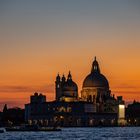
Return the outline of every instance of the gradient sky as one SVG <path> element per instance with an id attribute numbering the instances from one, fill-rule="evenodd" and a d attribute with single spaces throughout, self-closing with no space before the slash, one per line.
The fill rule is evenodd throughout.
<path id="1" fill-rule="evenodd" d="M 17 106 L 24 107 L 24 104 L 29 102 L 29 96 L 35 92 L 35 91 L 42 92 L 47 96 L 47 100 L 53 100 L 55 96 L 54 84 L 55 78 L 58 72 L 61 74 L 67 74 L 70 69 L 73 76 L 73 80 L 79 85 L 79 96 L 82 86 L 82 82 L 91 69 L 91 65 L 95 55 L 101 66 L 101 72 L 106 76 L 109 81 L 112 94 L 118 95 L 122 95 L 127 102 L 132 101 L 135 99 L 140 101 L 140 0 L 45 0 L 26 0 L 22 1 L 16 0 L 0 0 L 0 108 L 2 108 L 6 102 L 10 107 Z"/>

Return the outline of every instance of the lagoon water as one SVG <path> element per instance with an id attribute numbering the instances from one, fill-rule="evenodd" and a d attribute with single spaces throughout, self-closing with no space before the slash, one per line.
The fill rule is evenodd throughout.
<path id="1" fill-rule="evenodd" d="M 9 132 L 1 133 L 0 136 L 0 140 L 107 140 L 140 140 L 140 127 L 103 127 L 101 128 L 62 128 L 62 131 L 58 132 Z"/>

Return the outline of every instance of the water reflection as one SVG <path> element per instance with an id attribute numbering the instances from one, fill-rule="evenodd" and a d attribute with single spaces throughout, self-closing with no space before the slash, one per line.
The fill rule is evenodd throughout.
<path id="1" fill-rule="evenodd" d="M 36 140 L 67 140 L 65 139 L 72 140 L 103 140 L 107 139 L 112 140 L 123 140 L 121 139 L 130 140 L 139 140 L 140 138 L 140 127 L 121 127 L 123 128 L 117 127 L 109 127 L 107 128 L 63 128 L 61 132 L 8 132 L 1 134 L 0 139 L 1 140 L 27 140 L 31 139 Z"/>

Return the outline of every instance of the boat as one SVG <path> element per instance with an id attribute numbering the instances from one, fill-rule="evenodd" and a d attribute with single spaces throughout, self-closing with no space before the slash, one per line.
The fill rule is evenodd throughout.
<path id="1" fill-rule="evenodd" d="M 0 133 L 2 133 L 6 132 L 5 128 L 0 128 Z"/>
<path id="2" fill-rule="evenodd" d="M 45 131 L 43 132 L 52 131 L 61 131 L 61 129 L 60 128 L 52 127 L 53 128 L 49 127 L 39 127 L 35 125 L 27 125 L 29 126 L 17 127 L 9 127 L 5 128 L 7 132 L 15 131 L 19 131 L 23 132 L 28 131 Z"/>

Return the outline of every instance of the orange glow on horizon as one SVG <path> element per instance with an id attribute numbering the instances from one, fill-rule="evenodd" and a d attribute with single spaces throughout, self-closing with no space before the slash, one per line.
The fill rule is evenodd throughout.
<path id="1" fill-rule="evenodd" d="M 1 74 L 0 98 L 0 107 L 2 108 L 5 103 L 10 104 L 10 106 L 17 106 L 24 107 L 24 104 L 29 102 L 30 96 L 35 92 L 42 92 L 47 96 L 47 100 L 54 100 L 55 96 L 55 88 L 54 81 L 55 83 L 55 78 L 58 72 L 62 75 L 64 73 L 66 77 L 69 70 L 71 70 L 73 79 L 78 85 L 79 89 L 79 97 L 81 94 L 82 84 L 85 77 L 90 73 L 92 62 L 94 58 L 90 52 L 87 52 L 87 54 L 82 53 L 86 56 L 75 55 L 78 53 L 73 53 L 72 57 L 67 57 L 67 59 L 63 59 L 67 56 L 58 57 L 54 57 L 54 59 L 50 60 L 47 58 L 43 57 L 43 60 L 39 63 L 35 60 L 37 63 L 30 65 L 33 60 L 30 60 L 26 65 L 23 63 L 19 66 L 18 64 L 11 67 L 11 71 L 9 71 L 7 65 Z M 140 65 L 138 65 L 138 57 L 136 54 L 132 56 L 128 55 L 126 60 L 123 55 L 112 59 L 111 60 L 112 56 L 108 57 L 108 56 L 102 54 L 102 51 L 100 51 L 102 58 L 99 54 L 97 57 L 100 67 L 101 73 L 105 75 L 109 82 L 112 93 L 116 96 L 123 96 L 124 100 L 128 102 L 135 100 L 140 101 L 140 72 L 139 74 L 140 69 Z M 24 67 L 28 67 L 28 69 L 24 69 Z M 85 49 L 82 50 L 85 51 Z M 62 50 L 65 51 L 67 50 Z"/>
<path id="2" fill-rule="evenodd" d="M 47 85 L 45 80 L 46 79 L 42 77 L 42 79 L 38 77 L 37 76 L 37 81 L 41 80 L 40 81 L 40 85 L 39 82 L 37 86 L 33 85 L 36 83 L 37 85 L 37 82 L 28 83 L 28 85 L 27 86 L 23 86 L 22 84 L 19 86 L 18 87 L 16 82 L 11 86 L 2 86 L 1 84 L 0 97 L 0 105 L 1 109 L 3 108 L 4 104 L 8 104 L 10 108 L 11 107 L 15 107 L 18 106 L 24 108 L 24 104 L 29 103 L 30 97 L 35 91 L 40 92 L 46 95 L 47 99 L 47 101 L 51 101 L 55 99 L 55 83 L 54 85 L 55 77 L 56 75 L 51 76 L 53 77 L 48 77 L 52 79 Z M 139 84 L 140 83 L 135 81 L 137 80 L 133 80 L 136 82 L 130 82 L 131 81 L 130 79 L 135 77 L 133 75 L 131 78 L 131 74 L 127 81 L 126 78 L 120 79 L 115 79 L 115 77 L 111 74 L 105 74 L 101 67 L 101 71 L 103 75 L 104 74 L 108 80 L 110 84 L 110 88 L 115 97 L 119 96 L 123 96 L 123 99 L 127 102 L 132 102 L 135 98 L 135 100 L 140 101 L 140 95 L 139 91 L 140 91 Z M 79 96 L 81 96 L 82 83 L 84 79 L 90 71 L 89 69 L 89 72 L 82 72 L 84 73 L 84 77 L 82 73 L 78 75 L 76 75 L 72 70 L 72 76 L 74 81 L 78 84 L 79 90 Z M 130 84 L 126 82 L 128 82 L 132 83 Z M 124 76 L 127 76 L 127 72 L 126 75 Z M 25 85 L 24 81 L 23 84 Z M 112 79 L 114 78 L 115 80 Z M 126 83 L 128 84 L 125 84 Z"/>
<path id="3" fill-rule="evenodd" d="M 79 90 L 79 95 L 81 94 L 82 84 L 84 79 L 90 72 L 93 59 L 96 55 L 100 66 L 101 72 L 109 80 L 110 89 L 115 96 L 123 96 L 124 100 L 129 102 L 135 100 L 140 101 L 140 27 L 139 29 L 140 21 L 140 11 L 137 3 L 133 2 L 131 3 L 123 1 L 119 2 L 96 2 L 95 1 L 89 2 L 71 2 L 68 4 L 61 2 L 56 3 L 52 1 L 43 2 L 39 2 L 40 7 L 36 2 L 28 2 L 28 4 L 16 1 L 11 3 L 5 2 L 0 5 L 1 14 L 0 19 L 1 22 L 0 27 L 1 31 L 0 36 L 0 108 L 2 108 L 6 102 L 10 106 L 17 106 L 24 107 L 24 104 L 29 102 L 30 96 L 35 92 L 41 92 L 47 96 L 47 100 L 54 100 L 55 96 L 55 78 L 59 71 L 62 76 L 63 72 L 67 76 L 69 70 L 71 70 L 73 80 L 77 83 Z"/>

